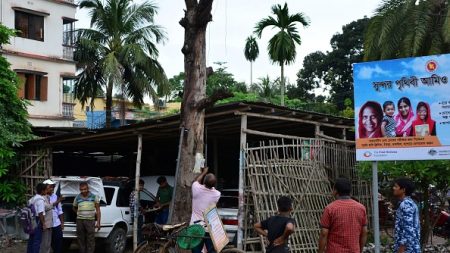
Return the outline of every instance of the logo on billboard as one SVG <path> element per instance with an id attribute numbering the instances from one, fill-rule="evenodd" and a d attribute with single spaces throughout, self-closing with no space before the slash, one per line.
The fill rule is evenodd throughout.
<path id="1" fill-rule="evenodd" d="M 364 152 L 363 156 L 364 154 L 364 157 L 371 157 L 372 155 L 372 153 L 368 151 Z"/>
<path id="2" fill-rule="evenodd" d="M 437 151 L 434 149 L 430 149 L 428 152 L 429 155 L 433 156 L 437 154 Z"/>
<path id="3" fill-rule="evenodd" d="M 428 62 L 427 60 L 426 66 L 426 70 L 430 73 L 432 73 L 436 71 L 438 67 L 438 66 L 437 62 L 433 60 L 429 60 Z"/>

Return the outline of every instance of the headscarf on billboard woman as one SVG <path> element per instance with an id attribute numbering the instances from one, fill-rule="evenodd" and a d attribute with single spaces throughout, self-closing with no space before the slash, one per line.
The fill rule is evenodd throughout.
<path id="1" fill-rule="evenodd" d="M 412 123 L 414 120 L 414 115 L 410 100 L 406 97 L 403 97 L 398 100 L 397 107 L 399 112 L 398 113 L 395 117 L 396 125 L 396 135 L 397 137 L 401 137 L 412 136 Z"/>
<path id="2" fill-rule="evenodd" d="M 412 130 L 413 136 L 435 136 L 436 134 L 436 123 L 431 117 L 431 112 L 429 104 L 425 102 L 422 101 L 418 103 L 416 111 L 416 120 L 413 121 L 412 126 Z"/>
<path id="3" fill-rule="evenodd" d="M 361 108 L 359 112 L 358 125 L 358 130 L 359 138 L 378 138 L 382 137 L 381 128 L 382 119 L 383 115 L 383 111 L 380 104 L 374 101 L 367 101 Z"/>

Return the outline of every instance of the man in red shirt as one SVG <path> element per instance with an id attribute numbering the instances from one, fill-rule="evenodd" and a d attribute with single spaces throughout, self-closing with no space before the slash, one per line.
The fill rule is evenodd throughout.
<path id="1" fill-rule="evenodd" d="M 350 198 L 351 187 L 351 183 L 348 179 L 342 178 L 337 178 L 333 188 L 333 196 L 337 199 L 325 208 L 320 222 L 321 230 L 319 241 L 319 253 L 361 253 L 366 242 L 368 230 L 367 229 L 367 219 L 365 206 Z"/>

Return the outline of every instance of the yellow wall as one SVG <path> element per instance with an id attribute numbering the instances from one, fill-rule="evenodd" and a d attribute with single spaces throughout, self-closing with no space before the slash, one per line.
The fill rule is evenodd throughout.
<path id="1" fill-rule="evenodd" d="M 88 99 L 87 105 L 86 103 L 83 109 L 80 102 L 81 101 L 75 100 L 74 113 L 75 120 L 80 121 L 85 121 L 87 120 L 86 113 L 86 106 L 90 106 L 90 99 Z M 167 103 L 165 108 L 161 110 L 160 109 L 160 113 L 164 115 L 165 114 L 171 112 L 175 110 L 179 110 L 181 106 L 181 102 L 173 102 L 171 103 Z M 94 99 L 94 108 L 90 108 L 90 110 L 97 111 L 104 111 L 106 106 L 106 99 L 104 98 L 98 98 Z M 126 104 L 126 108 L 131 109 L 137 109 L 132 102 L 127 101 Z M 141 108 L 147 108 L 151 111 L 155 111 L 155 110 L 154 106 L 148 104 L 144 104 Z M 113 99 L 113 107 L 119 104 L 120 100 Z"/>

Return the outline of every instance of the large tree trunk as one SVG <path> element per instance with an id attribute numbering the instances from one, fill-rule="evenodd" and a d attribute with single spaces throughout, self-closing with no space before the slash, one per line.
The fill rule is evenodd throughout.
<path id="1" fill-rule="evenodd" d="M 179 166 L 176 181 L 176 189 L 171 220 L 173 222 L 189 221 L 191 213 L 191 185 L 195 177 L 193 170 L 196 153 L 203 153 L 204 145 L 204 112 L 206 97 L 206 83 L 207 75 L 206 71 L 205 42 L 205 37 L 207 25 L 212 19 L 211 12 L 212 4 L 213 0 L 185 0 L 186 6 L 185 17 L 181 19 L 180 23 L 185 29 L 185 41 L 182 50 L 184 57 L 184 64 L 185 74 L 183 99 L 181 107 L 181 127 L 185 129 L 181 143 Z"/>
<path id="2" fill-rule="evenodd" d="M 284 100 L 285 87 L 284 72 L 284 62 L 281 62 L 281 88 L 280 86 L 281 90 L 281 106 L 284 106 L 285 105 Z"/>
<path id="3" fill-rule="evenodd" d="M 112 100 L 113 82 L 109 80 L 106 92 L 106 119 L 105 126 L 106 128 L 110 128 L 111 126 L 111 116 Z"/>

